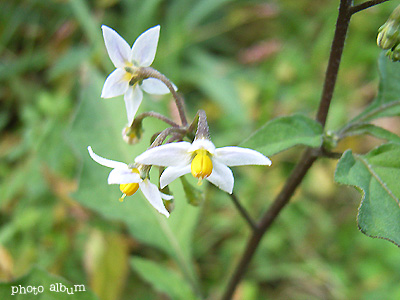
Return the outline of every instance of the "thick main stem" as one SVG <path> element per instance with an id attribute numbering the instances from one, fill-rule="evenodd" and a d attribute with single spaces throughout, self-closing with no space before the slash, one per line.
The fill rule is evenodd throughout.
<path id="1" fill-rule="evenodd" d="M 287 180 L 281 191 L 275 199 L 273 203 L 267 211 L 263 215 L 257 227 L 257 230 L 253 232 L 247 243 L 244 253 L 231 278 L 223 295 L 222 300 L 230 300 L 232 297 L 236 288 L 243 276 L 263 237 L 281 211 L 289 202 L 296 189 L 300 184 L 304 177 L 315 161 L 318 156 L 312 149 L 307 149 Z M 321 98 L 316 120 L 325 128 L 325 125 L 336 82 L 338 72 L 347 32 L 351 16 L 350 10 L 352 1 L 348 0 L 341 0 L 337 21 L 328 64 Z"/>
<path id="2" fill-rule="evenodd" d="M 312 154 L 312 150 L 310 149 L 304 153 L 300 162 L 292 172 L 285 185 L 280 192 L 271 206 L 261 219 L 261 220 L 257 226 L 257 230 L 254 231 L 247 243 L 245 250 L 237 267 L 232 277 L 222 298 L 224 300 L 230 300 L 238 284 L 241 280 L 262 238 L 270 226 L 277 217 L 279 213 L 288 202 L 298 186 L 302 181 L 305 175 L 316 159 L 317 157 Z"/>
<path id="3" fill-rule="evenodd" d="M 352 1 L 348 0 L 341 0 L 339 10 L 339 12 L 336 24 L 336 28 L 333 40 L 331 47 L 331 50 L 325 77 L 320 103 L 316 119 L 323 126 L 325 126 L 326 121 L 329 109 L 335 86 L 340 64 L 344 46 L 346 35 L 348 28 L 351 16 L 350 10 Z"/>

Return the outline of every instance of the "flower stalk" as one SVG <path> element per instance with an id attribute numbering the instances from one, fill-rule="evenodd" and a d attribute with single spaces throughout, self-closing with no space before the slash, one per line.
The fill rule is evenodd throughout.
<path id="1" fill-rule="evenodd" d="M 175 101 L 176 106 L 183 126 L 186 127 L 188 123 L 187 120 L 184 107 L 184 102 L 182 98 L 176 91 L 174 87 L 167 77 L 158 71 L 150 67 L 146 67 L 148 68 L 142 68 L 140 71 L 141 75 L 145 78 L 154 78 L 159 80 L 163 82 L 167 87 L 171 93 Z"/>

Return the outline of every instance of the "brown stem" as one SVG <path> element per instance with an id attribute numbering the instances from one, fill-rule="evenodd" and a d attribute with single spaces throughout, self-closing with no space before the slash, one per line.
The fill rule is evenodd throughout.
<path id="1" fill-rule="evenodd" d="M 231 300 L 235 290 L 244 275 L 251 260 L 261 240 L 281 211 L 289 202 L 296 189 L 300 184 L 308 171 L 318 157 L 318 153 L 308 148 L 294 169 L 281 190 L 270 207 L 263 215 L 257 227 L 257 231 L 254 231 L 247 243 L 245 250 L 229 282 L 223 295 L 222 300 Z M 327 117 L 335 86 L 345 40 L 351 16 L 350 11 L 352 1 L 348 0 L 341 0 L 336 24 L 336 28 L 333 40 L 321 98 L 316 120 L 321 123 L 322 127 L 325 127 Z"/>
<path id="2" fill-rule="evenodd" d="M 297 187 L 302 181 L 305 175 L 316 159 L 316 157 L 311 149 L 309 149 L 304 153 L 302 158 L 290 175 L 281 191 L 275 199 L 272 205 L 263 216 L 257 226 L 257 230 L 253 232 L 253 233 L 248 241 L 244 252 L 239 263 L 236 268 L 229 282 L 222 299 L 224 300 L 228 300 L 232 299 L 233 294 L 238 284 L 241 280 L 262 238 L 270 226 L 277 217 L 282 209 L 286 206 Z"/>
<path id="3" fill-rule="evenodd" d="M 388 0 L 373 0 L 371 1 L 367 1 L 361 4 L 354 6 L 350 8 L 350 14 L 354 14 L 358 12 L 371 7 L 382 3 L 385 2 L 390 1 Z"/>
<path id="4" fill-rule="evenodd" d="M 169 135 L 174 134 L 179 134 L 183 136 L 187 133 L 187 130 L 179 127 L 171 127 L 164 129 L 162 132 L 154 134 L 157 135 L 156 137 L 148 149 L 150 149 L 161 145 Z"/>
<path id="5" fill-rule="evenodd" d="M 254 232 L 258 230 L 257 225 L 252 218 L 248 213 L 244 207 L 243 207 L 238 199 L 235 194 L 231 193 L 230 196 L 236 208 L 237 208 L 241 215 L 243 217 Z"/>
<path id="6" fill-rule="evenodd" d="M 330 55 L 326 72 L 324 84 L 319 107 L 316 119 L 323 126 L 325 126 L 327 116 L 336 83 L 337 75 L 338 73 L 344 46 L 347 31 L 351 16 L 350 12 L 351 4 L 352 0 L 341 0 L 339 10 L 334 37 L 332 42 Z"/>
<path id="7" fill-rule="evenodd" d="M 137 122 L 141 122 L 144 118 L 148 117 L 152 117 L 160 120 L 164 122 L 173 127 L 179 127 L 179 125 L 170 119 L 163 115 L 159 113 L 151 111 L 147 112 L 145 112 L 138 115 L 137 115 L 132 123 L 131 127 L 133 127 L 136 121 Z"/>
<path id="8" fill-rule="evenodd" d="M 174 87 L 167 77 L 161 73 L 154 69 L 150 67 L 145 67 L 147 68 L 141 68 L 140 71 L 140 75 L 144 78 L 154 78 L 158 79 L 164 83 L 167 86 L 171 93 L 175 101 L 175 103 L 177 107 L 181 121 L 183 126 L 186 127 L 188 123 L 187 120 L 184 109 L 184 104 L 183 99 L 179 96 Z"/>

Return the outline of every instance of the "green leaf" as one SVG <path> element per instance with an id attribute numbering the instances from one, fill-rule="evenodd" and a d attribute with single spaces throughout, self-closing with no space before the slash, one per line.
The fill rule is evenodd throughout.
<path id="1" fill-rule="evenodd" d="M 347 130 L 345 136 L 357 135 L 368 134 L 376 137 L 380 139 L 382 139 L 393 142 L 400 143 L 400 137 L 397 135 L 385 129 L 378 126 L 376 126 L 372 124 L 362 124 L 353 127 L 349 130 Z"/>
<path id="2" fill-rule="evenodd" d="M 168 219 L 153 208 L 140 191 L 128 197 L 121 204 L 118 200 L 121 195 L 118 185 L 107 185 L 107 176 L 111 170 L 94 162 L 88 155 L 87 146 L 91 146 L 98 155 L 111 159 L 128 163 L 132 163 L 135 157 L 147 149 L 149 140 L 152 134 L 161 130 L 166 126 L 159 121 L 152 119 L 144 120 L 144 136 L 142 142 L 134 146 L 128 145 L 122 140 L 121 133 L 127 119 L 123 97 L 112 99 L 100 99 L 100 92 L 106 76 L 98 74 L 95 70 L 89 70 L 85 77 L 87 81 L 83 81 L 83 86 L 80 106 L 72 127 L 71 138 L 77 152 L 81 157 L 83 164 L 80 176 L 79 189 L 73 197 L 83 205 L 111 220 L 123 221 L 132 235 L 141 242 L 158 248 L 171 256 L 181 268 L 187 277 L 193 282 L 197 280 L 191 260 L 191 245 L 193 231 L 197 223 L 199 209 L 188 205 L 184 199 L 184 193 L 179 182 L 173 182 L 170 186 L 176 201 L 176 208 Z M 158 170 L 153 168 L 151 181 L 157 185 Z M 149 95 L 144 95 L 143 106 L 146 101 L 151 101 Z"/>
<path id="3" fill-rule="evenodd" d="M 400 209 L 399 205 L 400 187 L 399 183 L 400 177 L 400 145 L 390 143 L 382 145 L 365 155 L 361 155 L 353 154 L 350 149 L 344 153 L 337 166 L 335 174 L 335 180 L 340 183 L 356 187 L 361 190 L 363 195 L 358 214 L 358 225 L 361 231 L 369 236 L 379 238 L 386 239 L 400 246 Z"/>
<path id="4" fill-rule="evenodd" d="M 355 118 L 352 122 L 359 121 L 367 121 L 382 117 L 400 115 L 400 64 L 392 61 L 382 53 L 379 58 L 378 63 L 380 78 L 379 91 L 376 99 L 369 105 L 365 111 Z"/>
<path id="5" fill-rule="evenodd" d="M 190 288 L 188 284 L 179 274 L 172 270 L 158 263 L 153 262 L 149 260 L 137 257 L 133 257 L 131 261 L 132 268 L 146 281 L 150 283 L 157 291 L 167 294 L 171 299 L 178 300 L 187 300 L 196 299 L 196 297 Z"/>
<path id="6" fill-rule="evenodd" d="M 274 119 L 268 122 L 255 132 L 248 138 L 240 144 L 240 146 L 254 149 L 266 155 L 272 155 L 297 145 L 303 145 L 311 147 L 318 147 L 321 145 L 322 141 L 323 130 L 319 123 L 303 115 L 291 115 L 293 116 L 282 117 Z"/>
<path id="7" fill-rule="evenodd" d="M 68 300 L 72 299 L 77 300 L 93 300 L 98 299 L 87 287 L 80 283 L 76 284 L 73 284 L 62 278 L 51 274 L 39 268 L 35 267 L 26 275 L 14 281 L 5 283 L 0 283 L 0 300 L 13 299 L 17 300 L 22 299 L 59 300 Z M 34 291 L 30 289 L 25 289 L 29 286 L 36 287 L 36 296 Z M 22 293 L 26 291 L 26 295 Z M 31 291 L 31 293 L 27 292 Z"/>

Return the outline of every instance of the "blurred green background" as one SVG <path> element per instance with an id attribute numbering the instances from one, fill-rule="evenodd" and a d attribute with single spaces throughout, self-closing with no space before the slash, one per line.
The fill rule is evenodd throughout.
<path id="1" fill-rule="evenodd" d="M 68 0 L 10 0 L 0 2 L 0 281 L 11 281 L 37 266 L 77 284 L 85 284 L 101 299 L 171 299 L 164 290 L 168 284 L 197 286 L 208 299 L 217 299 L 237 261 L 249 235 L 249 227 L 239 216 L 227 194 L 205 183 L 201 188 L 205 195 L 205 202 L 197 208 L 187 204 L 179 182 L 170 185 L 175 197 L 175 210 L 169 220 L 159 217 L 139 194 L 118 203 L 119 191 L 117 186 L 107 186 L 106 179 L 109 171 L 90 160 L 85 149 L 90 144 L 98 155 L 129 163 L 147 147 L 150 136 L 164 126 L 160 121 L 144 121 L 145 135 L 141 144 L 133 147 L 123 144 L 120 133 L 126 121 L 123 99 L 100 99 L 101 88 L 107 75 L 114 69 L 104 46 L 100 26 L 106 24 L 120 33 L 131 45 L 141 32 L 157 24 L 161 24 L 161 34 L 154 67 L 173 81 L 185 97 L 188 116 L 193 117 L 199 108 L 207 112 L 213 143 L 218 147 L 238 144 L 257 128 L 274 117 L 300 113 L 313 117 L 317 109 L 337 13 L 338 1 L 150 0 L 104 0 L 98 1 Z M 318 162 L 312 169 L 292 201 L 266 236 L 236 294 L 236 299 L 400 299 L 400 250 L 388 241 L 370 239 L 357 231 L 356 216 L 361 196 L 355 190 L 334 185 L 333 178 L 336 161 L 326 159 Z M 334 130 L 354 116 L 374 98 L 378 87 L 376 32 L 398 3 L 391 1 L 356 14 L 352 19 L 327 127 Z M 257 218 L 266 210 L 300 156 L 298 148 L 272 156 L 273 167 L 235 167 L 235 192 L 252 215 Z M 155 99 L 146 94 L 139 112 L 153 110 L 177 117 L 170 96 Z M 364 153 L 378 143 L 373 138 L 349 138 L 340 145 L 339 151 L 348 148 Z M 176 275 L 177 279 L 163 277 L 145 264 L 152 261 Z M 379 121 L 381 126 L 400 134 L 399 120 L 391 118 Z"/>

